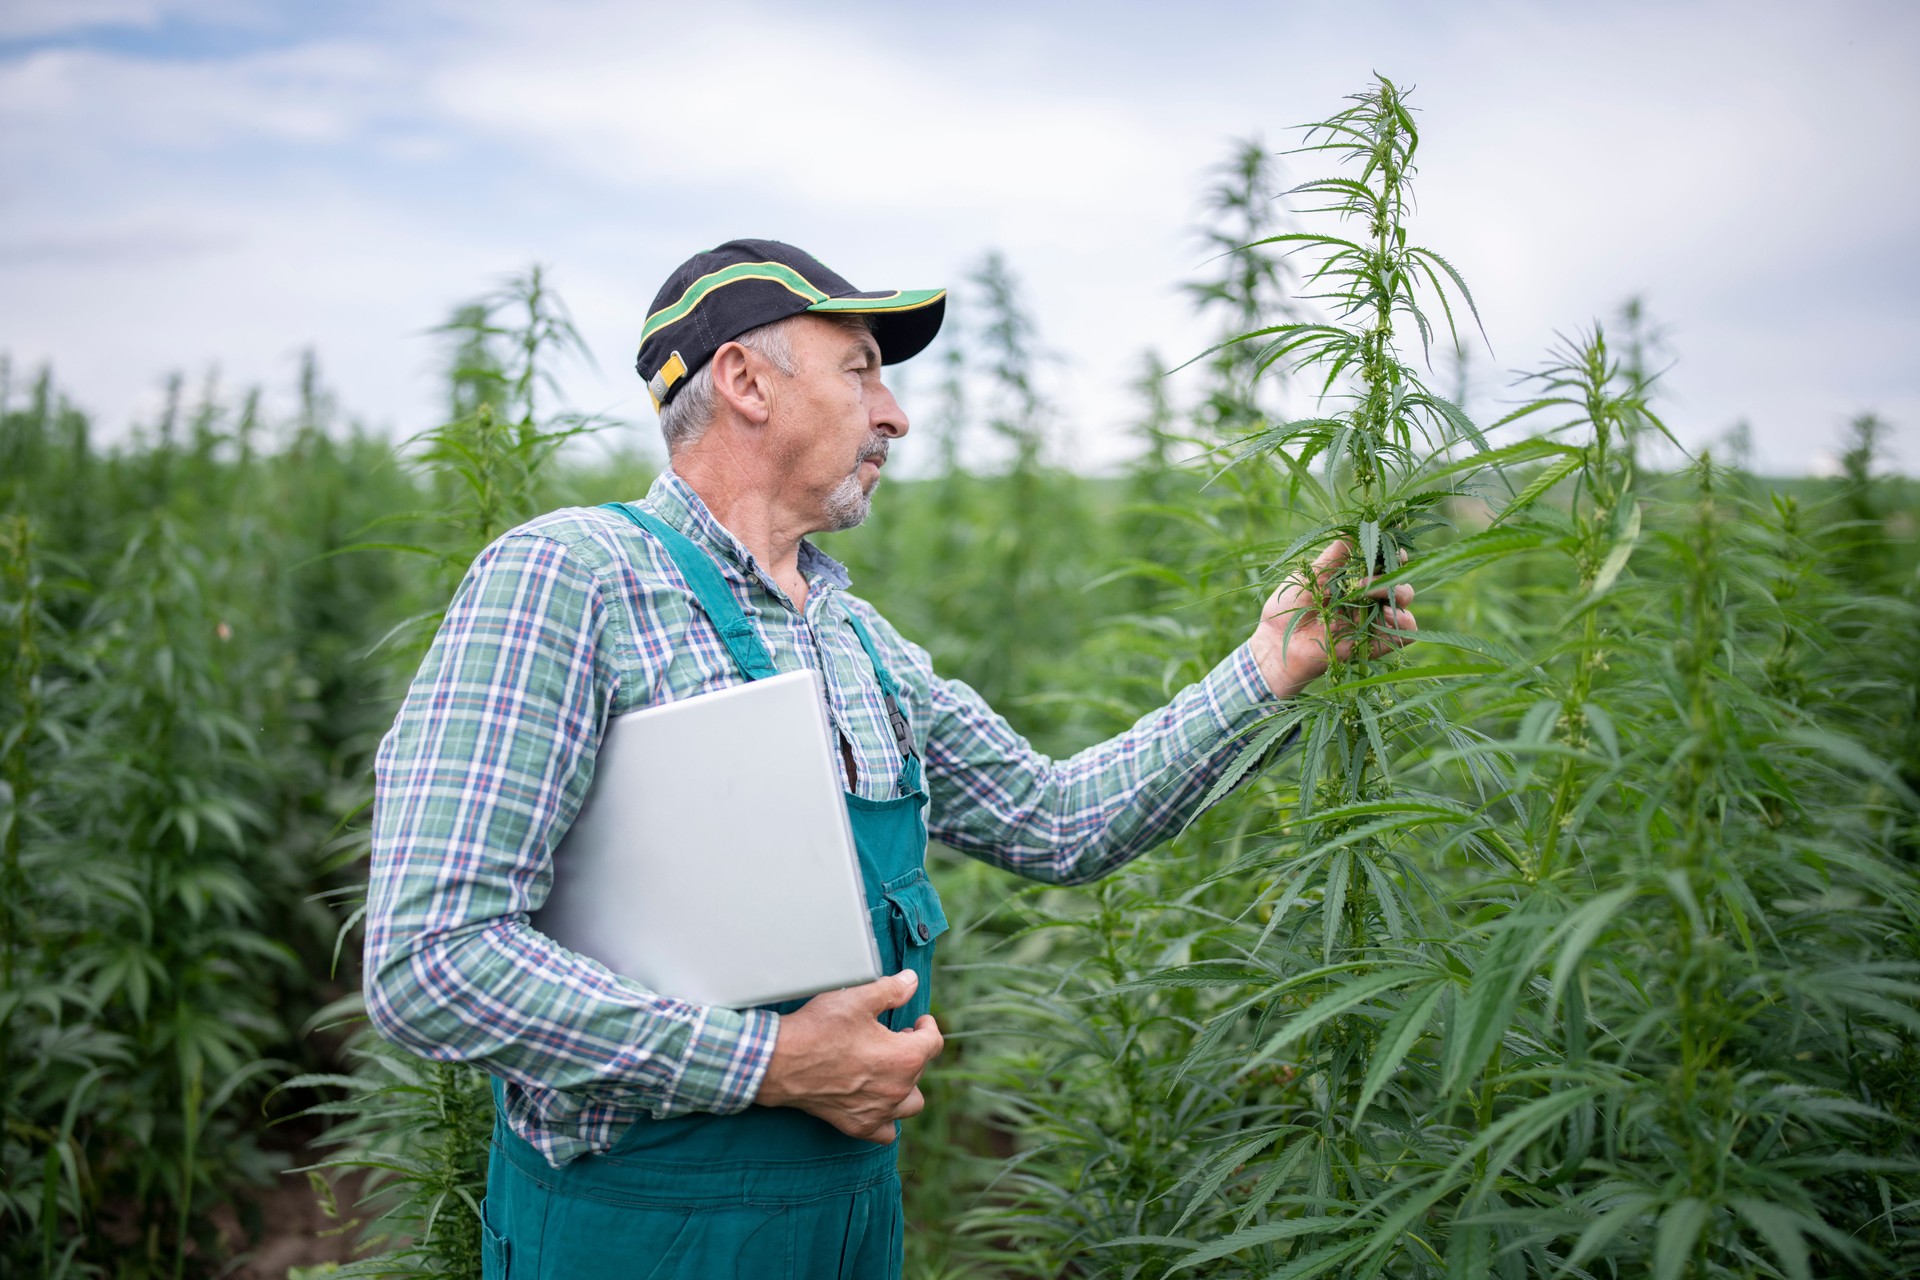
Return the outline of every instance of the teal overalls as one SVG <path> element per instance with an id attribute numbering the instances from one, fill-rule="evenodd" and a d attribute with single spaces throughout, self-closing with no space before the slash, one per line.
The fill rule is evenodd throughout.
<path id="1" fill-rule="evenodd" d="M 638 1119 L 607 1152 L 582 1157 L 557 1170 L 506 1125 L 503 1082 L 495 1080 L 496 1115 L 483 1218 L 484 1280 L 721 1280 L 730 1276 L 760 1280 L 897 1280 L 902 1266 L 903 1224 L 895 1146 L 854 1139 L 800 1110 L 754 1106 L 736 1115 L 691 1114 L 665 1120 Z M 921 980 L 911 1001 L 880 1016 L 884 1026 L 904 1031 L 929 1008 L 934 941 L 947 924 L 923 864 L 927 840 L 919 760 L 897 700 L 897 688 L 865 626 L 850 612 L 846 617 L 872 662 L 902 755 L 895 800 L 879 801 L 845 795 L 883 972 L 912 968 Z M 746 679 L 775 675 L 769 655 L 712 561 L 689 539 L 651 513 L 605 504 L 664 544 Z M 805 1003 L 798 1000 L 767 1007 L 785 1014 Z"/>

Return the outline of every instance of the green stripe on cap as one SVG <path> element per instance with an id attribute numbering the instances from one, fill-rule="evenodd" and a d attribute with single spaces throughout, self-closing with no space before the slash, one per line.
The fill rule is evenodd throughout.
<path id="1" fill-rule="evenodd" d="M 677 300 L 648 317 L 643 327 L 641 341 L 642 345 L 657 331 L 684 318 L 714 289 L 745 280 L 767 280 L 778 284 L 811 303 L 826 301 L 828 296 L 791 268 L 776 261 L 736 264 L 696 279 Z"/>
<path id="2" fill-rule="evenodd" d="M 862 297 L 829 298 L 807 307 L 811 312 L 860 313 L 877 313 L 910 310 L 926 306 L 945 298 L 946 289 L 898 291 L 887 297 Z"/>

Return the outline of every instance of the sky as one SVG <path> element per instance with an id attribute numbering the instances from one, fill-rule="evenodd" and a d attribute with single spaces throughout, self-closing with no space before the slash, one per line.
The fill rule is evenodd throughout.
<path id="1" fill-rule="evenodd" d="M 153 415 L 169 371 L 290 396 L 300 350 L 312 348 L 342 405 L 397 438 L 433 425 L 440 410 L 435 323 L 533 261 L 549 268 L 595 360 L 563 378 L 573 406 L 628 419 L 651 438 L 654 416 L 630 363 L 642 320 L 658 284 L 688 255 L 739 235 L 801 244 L 862 288 L 950 286 L 964 309 L 967 275 L 989 249 L 1005 254 L 1037 322 L 1062 461 L 1100 470 L 1126 457 L 1142 352 L 1186 360 L 1213 338 L 1179 287 L 1211 268 L 1195 230 L 1208 171 L 1250 135 L 1279 151 L 1378 71 L 1413 87 L 1422 130 L 1415 239 L 1442 252 L 1469 280 L 1487 333 L 1473 376 L 1475 414 L 1496 417 L 1552 342 L 1641 295 L 1672 350 L 1662 408 L 1681 440 L 1698 449 L 1747 422 L 1758 467 L 1778 474 L 1827 471 L 1848 418 L 1872 410 L 1892 422 L 1893 465 L 1920 473 L 1920 12 L 1912 2 L 1601 2 L 1092 4 L 977 0 L 963 7 L 885 3 L 422 0 L 277 4 L 251 0 L 3 0 L 0 4 L 0 345 L 19 377 L 44 363 L 108 438 Z M 902 397 L 910 416 L 924 407 L 933 379 L 908 364 Z M 1316 175 L 1311 156 L 1282 158 L 1291 181 Z"/>

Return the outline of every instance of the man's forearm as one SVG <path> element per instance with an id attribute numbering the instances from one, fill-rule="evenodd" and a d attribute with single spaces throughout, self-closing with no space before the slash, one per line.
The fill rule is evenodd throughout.
<path id="1" fill-rule="evenodd" d="M 1192 817 L 1209 790 L 1244 747 L 1246 731 L 1281 710 L 1251 650 L 1243 645 L 1204 678 L 1118 736 L 1058 762 L 1034 751 L 965 686 L 947 681 L 935 691 L 935 728 L 926 753 L 934 794 L 933 835 L 947 844 L 1028 877 L 1055 883 L 1079 883 L 1101 876 L 1173 834 Z"/>
<path id="2" fill-rule="evenodd" d="M 517 1084 L 622 1100 L 657 1117 L 700 1111 L 739 1111 L 752 1101 L 772 1050 L 777 1020 L 771 1014 L 717 1009 L 658 996 L 563 948 L 525 923 L 493 921 L 435 935 L 417 935 L 403 946 L 370 946 L 366 990 L 369 1017 L 386 1037 L 432 1060 L 469 1062 Z"/>

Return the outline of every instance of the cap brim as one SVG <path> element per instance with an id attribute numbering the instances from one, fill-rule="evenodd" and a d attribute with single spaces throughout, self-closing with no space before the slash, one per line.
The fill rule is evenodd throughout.
<path id="1" fill-rule="evenodd" d="M 946 289 L 858 293 L 827 299 L 808 306 L 806 311 L 829 314 L 859 314 L 869 316 L 875 339 L 880 347 L 883 364 L 896 364 L 921 352 L 933 341 L 943 323 L 946 295 Z"/>

